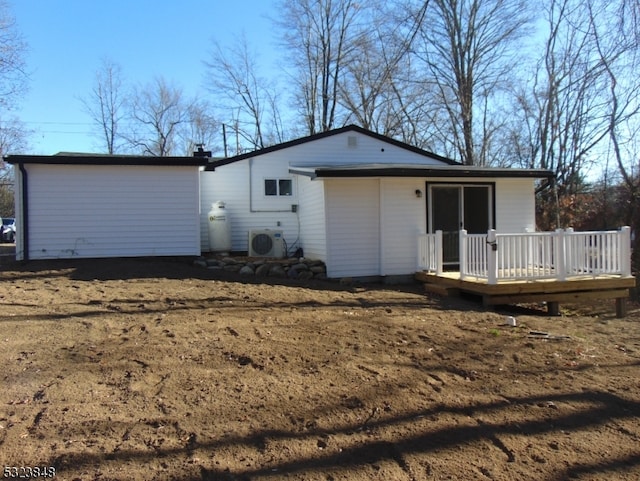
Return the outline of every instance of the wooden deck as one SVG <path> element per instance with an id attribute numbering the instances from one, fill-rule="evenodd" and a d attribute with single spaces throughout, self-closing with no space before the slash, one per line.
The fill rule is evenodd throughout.
<path id="1" fill-rule="evenodd" d="M 549 315 L 558 315 L 560 302 L 569 302 L 573 303 L 589 299 L 616 299 L 616 317 L 624 317 L 627 311 L 626 300 L 629 296 L 629 289 L 636 286 L 635 277 L 608 276 L 589 276 L 574 278 L 564 281 L 559 281 L 554 279 L 530 281 L 502 281 L 496 284 L 489 284 L 486 279 L 471 278 L 467 277 L 463 280 L 459 280 L 459 272 L 444 272 L 440 275 L 424 272 L 416 272 L 415 278 L 424 283 L 426 291 L 442 295 L 456 295 L 462 292 L 481 296 L 485 306 L 538 302 L 546 302 Z"/>

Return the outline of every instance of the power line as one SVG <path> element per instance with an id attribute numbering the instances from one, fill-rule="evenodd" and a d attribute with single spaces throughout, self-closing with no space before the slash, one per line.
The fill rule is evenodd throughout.
<path id="1" fill-rule="evenodd" d="M 39 130 L 36 134 L 42 133 L 43 134 L 60 134 L 81 135 L 94 135 L 95 133 L 96 132 L 76 131 L 69 131 L 47 130 Z"/>
<path id="2" fill-rule="evenodd" d="M 70 122 L 48 121 L 27 121 L 21 120 L 21 122 L 25 124 L 38 125 L 67 125 L 71 126 L 80 125 L 86 125 L 84 126 L 94 125 L 93 123 L 89 122 Z"/>

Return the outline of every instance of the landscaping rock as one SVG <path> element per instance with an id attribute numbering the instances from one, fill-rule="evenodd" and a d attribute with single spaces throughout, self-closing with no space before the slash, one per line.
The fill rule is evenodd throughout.
<path id="1" fill-rule="evenodd" d="M 300 280 L 309 280 L 313 278 L 314 276 L 313 272 L 312 272 L 309 270 L 303 270 L 298 273 L 298 277 L 296 277 Z"/>
<path id="2" fill-rule="evenodd" d="M 240 264 L 228 264 L 224 266 L 223 269 L 228 272 L 237 272 L 241 270 L 243 266 Z"/>
<path id="3" fill-rule="evenodd" d="M 243 276 L 269 277 L 278 277 L 282 278 L 286 277 L 306 281 L 312 279 L 326 279 L 326 267 L 322 261 L 312 260 L 307 260 L 302 258 L 278 259 L 250 259 L 235 258 L 228 256 L 219 256 L 210 258 L 200 257 L 194 261 L 194 265 L 212 270 L 221 270 L 238 273 Z"/>
<path id="4" fill-rule="evenodd" d="M 309 271 L 309 266 L 304 263 L 298 263 L 291 266 L 288 271 L 288 277 L 295 279 L 300 278 L 302 274 L 305 274 L 304 277 L 306 279 L 312 278 L 314 274 Z"/>
<path id="5" fill-rule="evenodd" d="M 278 264 L 275 264 L 270 267 L 269 272 L 269 276 L 274 277 L 286 277 L 287 273 L 286 272 L 282 266 Z"/>
<path id="6" fill-rule="evenodd" d="M 261 277 L 265 277 L 270 274 L 269 273 L 271 267 L 269 264 L 263 263 L 257 267 L 255 271 L 255 275 Z"/>
<path id="7" fill-rule="evenodd" d="M 207 267 L 208 265 L 206 260 L 202 259 L 197 259 L 194 261 L 194 265 L 200 267 Z"/>
<path id="8" fill-rule="evenodd" d="M 254 269 L 249 265 L 245 265 L 239 270 L 239 274 L 242 275 L 254 275 Z"/>

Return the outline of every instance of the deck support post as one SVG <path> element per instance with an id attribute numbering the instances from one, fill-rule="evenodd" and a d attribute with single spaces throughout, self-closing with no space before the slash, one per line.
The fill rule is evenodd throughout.
<path id="1" fill-rule="evenodd" d="M 622 318 L 626 317 L 627 313 L 627 299 L 625 298 L 616 298 L 616 317 L 618 318 Z"/>
<path id="2" fill-rule="evenodd" d="M 552 302 L 547 302 L 547 311 L 549 316 L 559 316 L 560 314 L 560 309 L 559 302 L 555 301 L 550 301 Z"/>
<path id="3" fill-rule="evenodd" d="M 497 264 L 497 252 L 498 246 L 496 242 L 496 230 L 491 228 L 488 232 L 487 239 L 486 250 L 487 254 L 488 284 L 493 285 L 497 284 L 498 271 Z"/>
<path id="4" fill-rule="evenodd" d="M 495 306 L 491 301 L 491 297 L 486 295 L 482 296 L 482 303 L 484 308 L 488 310 L 494 310 Z"/>

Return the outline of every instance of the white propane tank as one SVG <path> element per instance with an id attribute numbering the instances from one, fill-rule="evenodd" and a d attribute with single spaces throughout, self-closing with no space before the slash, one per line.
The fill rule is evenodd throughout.
<path id="1" fill-rule="evenodd" d="M 208 213 L 209 227 L 209 242 L 210 252 L 227 254 L 232 248 L 231 236 L 230 219 L 225 207 L 225 203 L 221 201 L 218 201 L 212 204 L 212 210 Z"/>

